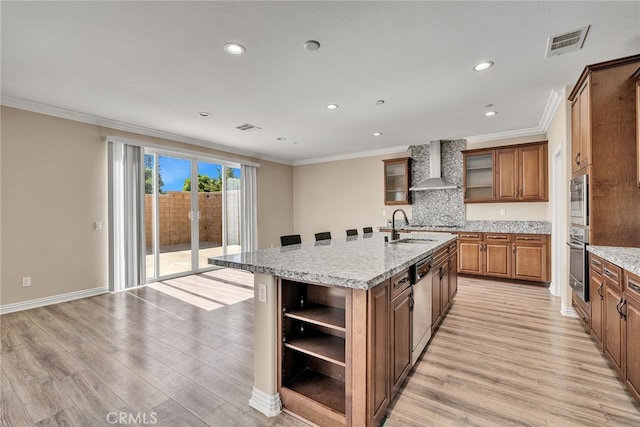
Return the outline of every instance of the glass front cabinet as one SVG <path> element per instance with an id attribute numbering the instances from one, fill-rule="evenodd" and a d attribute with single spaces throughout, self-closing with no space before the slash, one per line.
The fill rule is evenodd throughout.
<path id="1" fill-rule="evenodd" d="M 411 157 L 400 158 L 384 160 L 384 201 L 385 205 L 406 205 L 411 203 L 410 190 L 409 192 L 410 180 L 410 165 Z"/>
<path id="2" fill-rule="evenodd" d="M 464 176 L 463 180 L 464 184 L 464 203 L 477 202 L 493 201 L 495 197 L 494 182 L 494 150 L 489 150 L 485 152 L 463 153 L 463 158 L 464 166 L 463 170 Z"/>

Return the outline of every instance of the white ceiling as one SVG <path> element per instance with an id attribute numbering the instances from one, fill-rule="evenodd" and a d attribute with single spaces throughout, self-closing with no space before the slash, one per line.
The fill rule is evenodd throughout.
<path id="1" fill-rule="evenodd" d="M 503 133 L 507 135 L 539 132 L 552 91 L 575 82 L 585 65 L 640 52 L 640 2 L 197 2 L 1 2 L 2 34 L 2 102 L 6 105 L 50 106 L 78 112 L 107 124 L 119 122 L 230 147 L 240 152 L 297 163 L 316 158 L 423 143 L 427 141 Z M 545 59 L 547 37 L 580 28 L 591 24 L 583 50 Z M 224 43 L 239 42 L 248 50 L 244 56 L 232 57 L 223 51 Z M 482 73 L 472 71 L 473 64 L 488 59 L 495 62 L 495 67 Z M 322 47 L 313 53 L 303 49 L 303 43 L 311 38 L 319 41 Z M 234 128 L 248 122 L 263 129 L 248 134 Z M 499 115 L 485 119 L 486 104 L 493 104 Z M 327 111 L 325 104 L 339 103 L 339 110 Z M 211 111 L 212 117 L 200 118 L 198 111 Z M 381 106 L 373 104 L 378 98 L 387 101 Z M 384 134 L 378 138 L 371 135 L 376 130 Z"/>

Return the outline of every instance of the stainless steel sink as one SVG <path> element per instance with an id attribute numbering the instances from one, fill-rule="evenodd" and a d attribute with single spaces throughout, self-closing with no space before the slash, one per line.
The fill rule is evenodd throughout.
<path id="1" fill-rule="evenodd" d="M 435 242 L 437 240 L 431 239 L 410 238 L 404 238 L 390 243 L 407 244 L 427 244 L 431 242 Z"/>

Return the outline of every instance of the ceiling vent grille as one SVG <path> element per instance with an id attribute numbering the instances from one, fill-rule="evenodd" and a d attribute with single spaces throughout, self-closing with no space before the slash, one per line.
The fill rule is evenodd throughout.
<path id="1" fill-rule="evenodd" d="M 563 54 L 569 52 L 578 50 L 582 48 L 588 31 L 591 26 L 587 26 L 580 29 L 565 33 L 553 36 L 548 39 L 548 43 L 546 55 L 546 58 Z"/>
<path id="2" fill-rule="evenodd" d="M 236 129 L 247 132 L 251 132 L 256 131 L 261 129 L 260 127 L 250 124 L 246 123 L 242 125 L 236 127 Z"/>

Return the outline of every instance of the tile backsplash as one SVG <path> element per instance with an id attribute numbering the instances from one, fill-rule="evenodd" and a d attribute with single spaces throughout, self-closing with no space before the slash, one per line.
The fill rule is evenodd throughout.
<path id="1" fill-rule="evenodd" d="M 443 179 L 458 186 L 458 189 L 442 190 L 414 191 L 412 207 L 412 219 L 410 223 L 420 225 L 439 226 L 448 225 L 461 226 L 465 224 L 465 207 L 463 199 L 463 161 L 462 152 L 466 147 L 466 140 L 441 140 L 441 167 Z M 411 146 L 413 161 L 411 183 L 416 183 L 428 178 L 430 173 L 429 156 L 429 144 Z"/>

